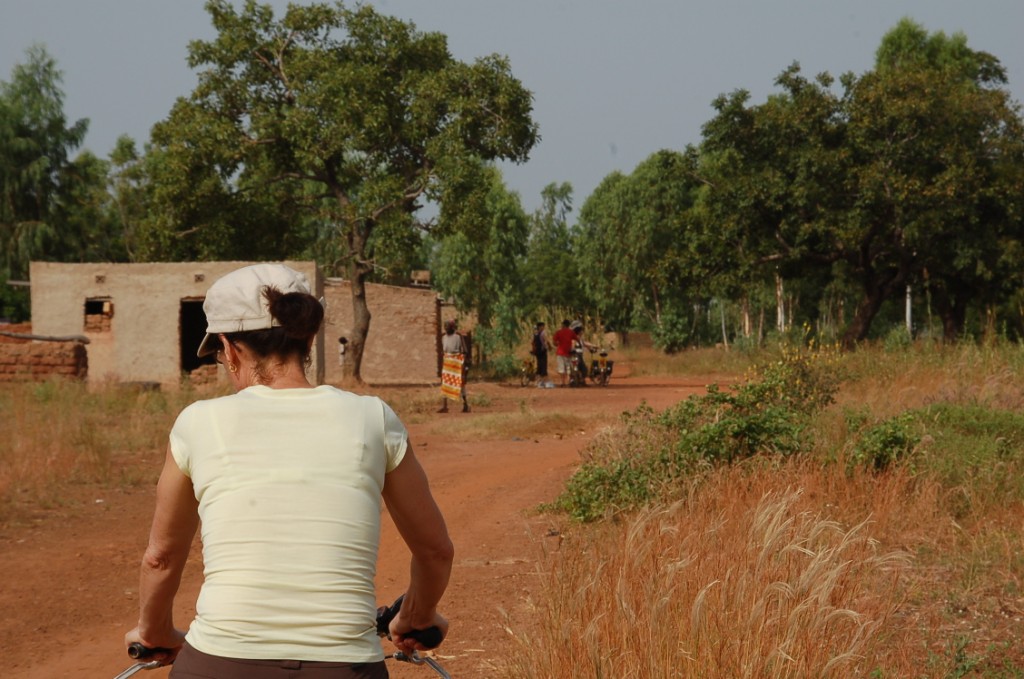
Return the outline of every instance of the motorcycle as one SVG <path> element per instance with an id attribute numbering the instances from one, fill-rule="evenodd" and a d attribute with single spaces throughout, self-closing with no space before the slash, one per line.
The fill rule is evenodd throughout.
<path id="1" fill-rule="evenodd" d="M 570 363 L 569 378 L 569 387 L 585 387 L 588 373 L 583 353 L 583 348 L 577 345 L 573 350 Z"/>

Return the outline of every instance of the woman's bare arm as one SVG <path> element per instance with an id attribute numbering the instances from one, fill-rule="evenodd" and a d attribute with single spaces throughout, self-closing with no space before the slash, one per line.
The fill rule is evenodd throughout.
<path id="1" fill-rule="evenodd" d="M 435 625 L 441 628 L 443 634 L 447 634 L 447 621 L 435 610 L 448 584 L 454 555 L 454 551 L 443 516 L 431 493 L 426 475 L 410 445 L 402 461 L 396 469 L 386 475 L 383 496 L 396 527 L 411 551 L 410 582 L 400 611 L 391 625 L 393 640 L 400 649 L 411 651 L 415 646 L 412 640 L 405 641 L 404 635 L 413 629 L 425 629 Z"/>
<path id="2" fill-rule="evenodd" d="M 126 644 L 137 641 L 148 647 L 180 648 L 184 637 L 173 625 L 173 603 L 199 522 L 198 507 L 191 480 L 182 473 L 168 450 L 157 488 L 156 506 L 148 544 L 140 568 L 140 625 L 126 636 Z"/>

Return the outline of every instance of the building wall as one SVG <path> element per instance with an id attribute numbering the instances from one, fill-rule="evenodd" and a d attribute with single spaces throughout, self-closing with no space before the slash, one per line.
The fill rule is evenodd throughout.
<path id="1" fill-rule="evenodd" d="M 366 284 L 367 303 L 371 314 L 370 328 L 363 359 L 361 374 L 364 381 L 373 384 L 431 384 L 439 381 L 440 304 L 434 291 L 428 289 Z M 350 337 L 353 318 L 351 287 L 348 282 L 337 279 L 326 279 L 324 286 L 324 295 L 327 308 L 327 317 L 325 321 L 325 374 L 327 383 L 338 384 L 342 383 L 342 371 L 338 358 L 338 337 Z"/>
<path id="2" fill-rule="evenodd" d="M 33 262 L 30 266 L 33 333 L 57 336 L 82 335 L 88 338 L 89 381 L 157 382 L 166 385 L 178 385 L 182 375 L 180 311 L 182 301 L 201 301 L 210 285 L 218 278 L 250 262 L 221 262 L 112 264 L 106 263 L 68 264 Z M 313 262 L 286 262 L 290 266 L 306 274 L 317 293 L 322 295 L 322 280 Z M 322 375 L 323 335 L 315 345 L 311 379 L 317 381 Z"/>
<path id="3" fill-rule="evenodd" d="M 74 342 L 9 341 L 0 343 L 0 382 L 40 381 L 55 376 L 79 379 L 84 379 L 87 375 L 87 349 L 82 343 Z"/>
<path id="4" fill-rule="evenodd" d="M 35 262 L 30 265 L 33 333 L 52 336 L 87 336 L 88 380 L 95 382 L 107 381 L 156 382 L 167 386 L 178 385 L 182 376 L 180 309 L 182 301 L 201 302 L 209 286 L 220 277 L 249 262 L 110 264 L 64 264 Z M 367 300 L 372 317 L 361 377 L 370 384 L 429 384 L 438 382 L 439 366 L 440 306 L 435 292 L 428 289 L 367 284 Z M 350 284 L 336 279 L 323 280 L 314 262 L 285 262 L 306 274 L 326 306 L 324 329 L 315 346 L 309 379 L 315 383 L 342 384 L 342 372 L 338 359 L 338 336 L 350 336 L 353 315 Z M 216 378 L 214 366 L 200 366 L 191 372 L 192 382 L 204 383 Z"/>

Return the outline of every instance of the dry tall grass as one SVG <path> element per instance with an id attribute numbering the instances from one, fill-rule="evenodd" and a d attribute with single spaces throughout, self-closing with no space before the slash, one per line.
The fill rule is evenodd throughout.
<path id="1" fill-rule="evenodd" d="M 182 407 L 198 397 L 192 392 L 162 393 L 125 386 L 107 385 L 90 389 L 78 381 L 54 380 L 42 383 L 5 385 L 0 392 L 0 432 L 4 433 L 0 447 L 0 524 L 10 521 L 35 508 L 60 506 L 65 500 L 69 484 L 91 483 L 132 485 L 152 481 L 157 466 L 143 461 L 160 460 L 172 421 Z"/>
<path id="2" fill-rule="evenodd" d="M 896 615 L 903 596 L 899 574 L 911 561 L 906 551 L 884 547 L 871 536 L 878 529 L 869 518 L 851 526 L 835 519 L 820 499 L 826 494 L 819 470 L 790 464 L 783 469 L 722 469 L 676 504 L 648 508 L 622 523 L 569 529 L 568 537 L 543 567 L 548 576 L 543 594 L 535 603 L 535 620 L 510 622 L 511 637 L 520 645 L 506 670 L 509 677 L 839 677 L 859 675 L 883 654 L 887 640 L 901 633 Z"/>
<path id="3" fill-rule="evenodd" d="M 880 421 L 908 409 L 939 403 L 1019 410 L 1024 403 L 1021 349 L 1010 346 L 995 349 L 926 347 L 888 354 L 870 348 L 845 357 L 838 368 L 844 381 L 835 406 L 817 421 L 814 453 L 785 460 L 758 458 L 714 471 L 681 492 L 682 499 L 595 526 L 565 525 L 562 546 L 539 568 L 545 583 L 528 617 L 508 619 L 508 630 L 517 650 L 498 674 L 518 679 L 556 677 L 928 677 L 1024 677 L 1021 634 L 1024 623 L 1024 502 L 1009 478 L 1019 475 L 1023 450 L 1008 450 L 995 469 L 979 469 L 958 477 L 936 475 L 908 463 L 881 474 L 849 469 L 842 461 L 846 433 L 840 412 L 853 407 Z M 685 354 L 646 368 L 646 374 L 687 371 Z"/>

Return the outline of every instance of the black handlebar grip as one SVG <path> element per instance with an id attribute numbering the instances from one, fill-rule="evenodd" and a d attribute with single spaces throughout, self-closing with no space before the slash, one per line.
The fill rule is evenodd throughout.
<path id="1" fill-rule="evenodd" d="M 408 636 L 414 639 L 428 649 L 434 649 L 442 643 L 443 637 L 440 628 L 435 625 L 425 629 L 412 630 Z"/>
<path id="2" fill-rule="evenodd" d="M 389 625 L 400 609 L 404 599 L 404 595 L 398 597 L 392 605 L 378 610 L 376 622 L 378 636 L 390 638 Z M 413 630 L 407 635 L 420 643 L 426 648 L 431 649 L 440 645 L 443 640 L 443 636 L 439 627 L 431 626 L 430 628 Z"/>
<path id="3" fill-rule="evenodd" d="M 171 649 L 159 647 L 155 648 L 149 648 L 138 642 L 133 642 L 128 647 L 128 654 L 130 658 L 137 660 L 141 660 L 152 657 L 154 654 L 161 653 L 170 653 Z"/>

